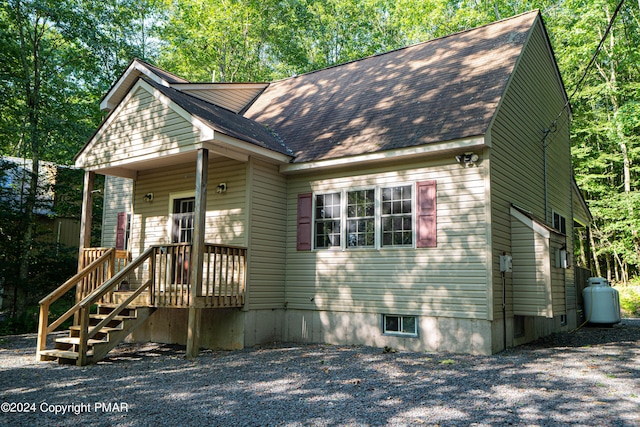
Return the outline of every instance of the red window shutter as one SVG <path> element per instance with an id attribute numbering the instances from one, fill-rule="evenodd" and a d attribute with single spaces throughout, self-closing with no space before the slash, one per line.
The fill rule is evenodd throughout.
<path id="1" fill-rule="evenodd" d="M 437 247 L 437 223 L 436 180 L 431 181 L 417 182 L 417 211 L 416 215 L 417 221 L 416 239 L 418 248 Z"/>
<path id="2" fill-rule="evenodd" d="M 117 215 L 116 241 L 116 250 L 124 250 L 125 248 L 126 225 L 127 221 L 127 212 L 118 212 Z"/>
<path id="3" fill-rule="evenodd" d="M 298 194 L 297 219 L 297 251 L 310 251 L 312 247 L 312 193 Z"/>

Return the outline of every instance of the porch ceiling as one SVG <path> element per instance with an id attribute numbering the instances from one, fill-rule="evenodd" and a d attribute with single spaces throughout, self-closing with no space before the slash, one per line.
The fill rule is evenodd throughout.
<path id="1" fill-rule="evenodd" d="M 150 159 L 103 168 L 95 169 L 94 172 L 102 174 L 134 179 L 135 179 L 140 171 L 163 168 L 178 164 L 195 163 L 197 156 L 197 151 L 190 151 L 173 155 L 157 157 Z"/>
<path id="2" fill-rule="evenodd" d="M 121 177 L 125 178 L 136 179 L 139 172 L 149 170 L 165 168 L 170 166 L 196 162 L 198 149 L 204 148 L 209 150 L 209 161 L 218 158 L 228 158 L 243 162 L 247 162 L 251 156 L 266 159 L 268 158 L 257 150 L 251 151 L 244 151 L 241 149 L 236 149 L 231 141 L 222 141 L 214 140 L 194 145 L 190 150 L 169 154 L 156 153 L 147 158 L 137 159 L 131 159 L 131 161 L 123 161 L 116 164 L 111 163 L 107 165 L 95 167 L 86 167 L 85 169 L 101 174 Z M 268 160 L 274 161 L 272 157 Z"/>

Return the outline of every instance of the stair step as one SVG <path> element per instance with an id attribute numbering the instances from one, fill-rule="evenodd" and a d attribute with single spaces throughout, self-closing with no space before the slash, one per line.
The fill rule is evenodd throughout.
<path id="1" fill-rule="evenodd" d="M 81 360 L 81 365 L 95 363 L 105 357 L 107 353 L 126 338 L 134 329 L 147 320 L 149 316 L 155 312 L 156 308 L 147 306 L 134 308 L 126 307 L 127 313 L 134 313 L 134 316 L 116 316 L 113 320 L 119 320 L 120 324 L 116 327 L 104 327 L 97 331 L 95 337 L 88 340 L 85 357 L 81 358 L 77 352 L 72 351 L 73 346 L 78 346 L 80 340 L 78 336 L 80 332 L 80 325 L 74 325 L 69 327 L 70 336 L 57 338 L 54 341 L 57 348 L 43 350 L 39 352 L 39 360 L 44 361 L 57 361 L 62 364 L 78 364 Z M 89 315 L 93 318 L 93 322 L 106 318 L 108 314 L 102 314 Z M 91 330 L 95 326 L 90 326 Z"/>
<path id="2" fill-rule="evenodd" d="M 112 294 L 111 298 L 113 302 L 111 303 L 100 303 L 101 306 L 110 306 L 115 307 L 124 301 L 134 293 L 134 291 L 117 291 Z M 139 295 L 128 305 L 129 307 L 144 306 L 148 306 L 150 298 L 148 292 L 144 292 Z"/>
<path id="3" fill-rule="evenodd" d="M 114 331 L 120 331 L 123 329 L 120 327 L 104 327 L 100 329 L 99 333 L 106 333 Z M 78 331 L 80 330 L 80 326 L 78 325 L 74 325 L 69 327 L 69 330 Z"/>
<path id="4" fill-rule="evenodd" d="M 79 337 L 64 337 L 60 338 L 56 338 L 55 341 L 57 343 L 73 344 L 78 345 L 80 340 Z M 108 343 L 108 341 L 107 340 L 103 340 L 89 339 L 88 341 L 88 345 L 93 345 L 103 343 Z"/>
<path id="5" fill-rule="evenodd" d="M 138 317 L 136 316 L 127 316 L 117 315 L 112 319 L 117 321 L 120 320 L 136 319 Z M 102 319 L 106 318 L 110 315 L 108 314 L 92 314 L 91 313 L 90 318 L 97 319 Z"/>
<path id="6" fill-rule="evenodd" d="M 59 358 L 78 360 L 78 353 L 73 351 L 54 349 L 49 349 L 47 350 L 43 350 L 38 353 L 42 356 L 45 356 Z"/>

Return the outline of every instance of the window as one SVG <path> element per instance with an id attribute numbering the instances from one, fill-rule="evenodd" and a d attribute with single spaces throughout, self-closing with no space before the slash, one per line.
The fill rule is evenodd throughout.
<path id="1" fill-rule="evenodd" d="M 320 248 L 341 247 L 341 242 L 340 238 L 341 234 L 341 193 L 332 193 L 328 194 L 316 195 L 315 224 L 315 247 Z"/>
<path id="2" fill-rule="evenodd" d="M 306 193 L 298 195 L 296 247 L 298 251 L 317 249 L 343 249 L 403 247 L 429 248 L 437 247 L 437 224 L 436 181 L 432 180 L 406 185 L 344 190 L 337 192 L 318 194 Z"/>
<path id="3" fill-rule="evenodd" d="M 412 191 L 412 186 L 397 187 L 382 188 L 381 192 L 382 206 L 382 246 L 389 246 L 412 245 L 413 241 Z"/>
<path id="4" fill-rule="evenodd" d="M 566 219 L 556 211 L 553 211 L 553 228 L 564 234 L 566 234 Z"/>
<path id="5" fill-rule="evenodd" d="M 347 193 L 347 229 L 348 239 L 347 243 L 348 247 L 375 247 L 375 191 L 372 189 L 367 190 L 351 191 Z"/>
<path id="6" fill-rule="evenodd" d="M 182 199 L 174 199 L 173 214 L 173 230 L 172 243 L 191 243 L 194 229 L 194 218 L 195 198 L 186 198 Z"/>
<path id="7" fill-rule="evenodd" d="M 416 316 L 385 315 L 383 315 L 383 333 L 388 334 L 395 334 L 413 336 L 417 336 L 417 320 Z"/>
<path id="8" fill-rule="evenodd" d="M 567 316 L 566 314 L 562 314 L 561 316 L 560 314 L 560 322 L 561 326 L 566 326 L 567 324 Z"/>

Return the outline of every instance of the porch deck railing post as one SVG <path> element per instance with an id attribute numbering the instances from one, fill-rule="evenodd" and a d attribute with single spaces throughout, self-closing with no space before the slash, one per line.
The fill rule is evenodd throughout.
<path id="1" fill-rule="evenodd" d="M 50 305 L 48 301 L 40 306 L 39 313 L 39 319 L 37 341 L 36 352 L 37 356 L 37 360 L 40 361 L 40 352 L 46 348 L 46 341 L 48 333 L 48 323 L 49 307 Z"/>
<path id="2" fill-rule="evenodd" d="M 205 232 L 206 206 L 208 171 L 208 149 L 198 149 L 196 168 L 196 178 L 193 241 L 191 251 L 190 269 L 191 277 L 189 301 L 189 309 L 187 343 L 186 355 L 191 358 L 196 357 L 199 351 L 200 339 L 200 325 L 201 309 L 195 306 L 196 298 L 202 295 Z"/>
<path id="3" fill-rule="evenodd" d="M 156 247 L 153 252 L 150 258 L 149 263 L 149 278 L 151 281 L 151 285 L 149 289 L 149 302 L 152 307 L 155 306 L 156 287 L 158 282 L 156 278 L 157 271 L 156 270 L 156 257 L 160 250 Z"/>
<path id="4" fill-rule="evenodd" d="M 83 193 L 80 230 L 79 253 L 78 261 L 79 259 L 78 272 L 82 270 L 83 254 L 84 249 L 91 247 L 91 234 L 93 198 L 93 189 L 95 178 L 95 172 L 90 171 L 86 171 L 84 175 L 83 188 Z"/>

